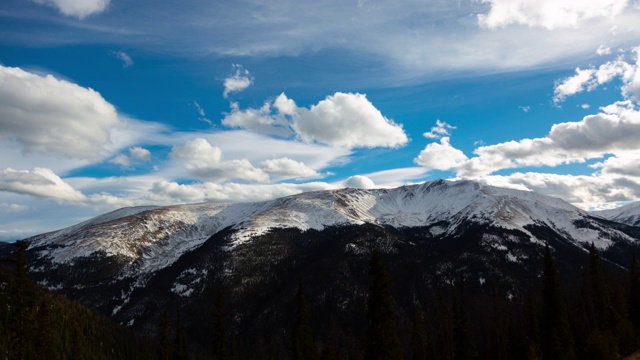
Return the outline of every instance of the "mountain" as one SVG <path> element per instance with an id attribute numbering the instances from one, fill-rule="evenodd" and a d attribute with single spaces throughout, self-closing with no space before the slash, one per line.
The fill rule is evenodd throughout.
<path id="1" fill-rule="evenodd" d="M 31 262 L 30 273 L 40 284 L 78 300 L 138 330 L 155 334 L 162 310 L 172 310 L 180 303 L 192 348 L 206 349 L 211 340 L 212 322 L 211 308 L 218 288 L 224 290 L 235 333 L 244 335 L 238 342 L 246 347 L 254 341 L 283 341 L 293 317 L 292 311 L 298 280 L 302 278 L 314 314 L 328 314 L 345 333 L 358 333 L 363 326 L 361 315 L 370 281 L 367 271 L 369 257 L 374 248 L 382 250 L 394 283 L 394 293 L 401 320 L 410 318 L 414 304 L 426 298 L 431 288 L 451 284 L 464 276 L 471 291 L 481 291 L 495 285 L 511 297 L 523 297 L 540 275 L 544 246 L 549 245 L 563 274 L 581 268 L 587 259 L 589 244 L 595 244 L 609 268 L 627 267 L 630 254 L 639 248 L 640 229 L 592 215 L 561 200 L 534 193 L 488 186 L 470 181 L 451 182 L 439 180 L 400 188 L 367 190 L 351 189 L 311 192 L 264 202 L 232 204 L 207 203 L 164 207 L 139 207 L 120 209 L 68 228 L 27 239 Z M 324 320 L 319 331 L 328 335 L 331 321 Z"/>
<path id="2" fill-rule="evenodd" d="M 593 212 L 593 214 L 603 217 L 610 220 L 622 223 L 633 226 L 640 226 L 640 202 L 634 202 L 617 208 L 606 210 Z"/>

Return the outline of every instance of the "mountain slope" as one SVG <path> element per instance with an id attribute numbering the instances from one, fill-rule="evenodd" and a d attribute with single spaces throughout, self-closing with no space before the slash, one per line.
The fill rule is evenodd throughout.
<path id="1" fill-rule="evenodd" d="M 230 299 L 235 329 L 253 339 L 282 327 L 290 318 L 289 310 L 299 278 L 303 276 L 314 310 L 337 316 L 343 327 L 361 327 L 354 315 L 361 312 L 368 286 L 367 265 L 369 254 L 376 248 L 383 251 L 397 285 L 395 290 L 402 316 L 407 316 L 415 299 L 424 298 L 429 287 L 452 283 L 461 277 L 467 278 L 471 289 L 481 289 L 491 283 L 503 289 L 511 296 L 520 296 L 539 275 L 541 258 L 545 243 L 551 247 L 561 270 L 579 269 L 587 257 L 586 248 L 592 243 L 598 247 L 609 267 L 625 267 L 631 252 L 639 247 L 640 231 L 636 228 L 596 217 L 561 200 L 534 193 L 486 186 L 470 181 L 451 182 L 439 180 L 395 189 L 317 191 L 264 202 L 236 204 L 208 204 L 122 209 L 59 231 L 27 239 L 32 259 L 31 274 L 42 284 L 67 295 L 141 330 L 153 332 L 163 309 L 171 308 L 177 302 L 184 304 L 186 327 L 197 347 L 209 343 L 210 321 L 202 315 L 209 311 L 216 289 L 222 288 Z"/>
<path id="2" fill-rule="evenodd" d="M 613 209 L 593 212 L 594 215 L 600 216 L 610 220 L 622 223 L 633 226 L 640 226 L 640 202 L 633 202 L 635 203 L 628 204 L 624 206 Z"/>

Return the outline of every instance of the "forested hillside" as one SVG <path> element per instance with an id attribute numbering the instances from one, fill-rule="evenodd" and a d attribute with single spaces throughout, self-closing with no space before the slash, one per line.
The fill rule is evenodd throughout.
<path id="1" fill-rule="evenodd" d="M 13 259 L 4 262 L 0 268 L 0 358 L 5 359 L 45 359 L 49 360 L 68 359 L 155 359 L 157 355 L 157 347 L 155 341 L 134 332 L 116 323 L 108 317 L 98 314 L 75 301 L 71 301 L 61 296 L 41 288 L 28 277 L 24 243 L 17 242 Z"/>

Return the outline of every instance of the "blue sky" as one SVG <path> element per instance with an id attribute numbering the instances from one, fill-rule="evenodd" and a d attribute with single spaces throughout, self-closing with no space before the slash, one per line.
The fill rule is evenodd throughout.
<path id="1" fill-rule="evenodd" d="M 608 208 L 640 199 L 640 21 L 640 3 L 636 0 L 524 0 L 292 1 L 36 0 L 5 0 L 0 3 L 0 239 L 12 240 L 64 227 L 119 207 L 152 204 L 163 205 L 209 201 L 259 201 L 306 191 L 350 187 L 389 187 L 442 178 L 468 178 L 494 185 L 536 191 L 564 199 L 584 209 Z"/>

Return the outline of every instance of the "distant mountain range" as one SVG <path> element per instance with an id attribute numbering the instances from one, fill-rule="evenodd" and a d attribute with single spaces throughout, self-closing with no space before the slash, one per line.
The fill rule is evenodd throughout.
<path id="1" fill-rule="evenodd" d="M 194 347 L 205 348 L 210 341 L 206 334 L 211 321 L 210 310 L 216 289 L 223 289 L 227 297 L 235 331 L 256 338 L 266 333 L 284 331 L 292 316 L 290 312 L 299 277 L 304 279 L 313 311 L 334 315 L 344 328 L 360 326 L 354 314 L 362 312 L 368 286 L 367 262 L 372 249 L 381 249 L 395 283 L 394 292 L 401 316 L 408 317 L 414 300 L 425 296 L 427 289 L 465 277 L 471 291 L 478 291 L 491 284 L 502 289 L 510 296 L 520 296 L 539 278 L 544 245 L 550 246 L 561 270 L 579 269 L 585 262 L 588 247 L 594 243 L 609 267 L 626 267 L 631 253 L 640 249 L 640 203 L 634 203 L 618 209 L 594 213 L 583 211 L 559 199 L 530 192 L 487 186 L 471 181 L 438 181 L 392 189 L 347 189 L 311 192 L 264 202 L 232 204 L 209 203 L 162 207 L 139 207 L 120 209 L 68 228 L 27 239 L 31 261 L 30 274 L 44 286 L 64 294 L 140 330 L 154 333 L 163 310 L 182 304 L 187 329 Z"/>

